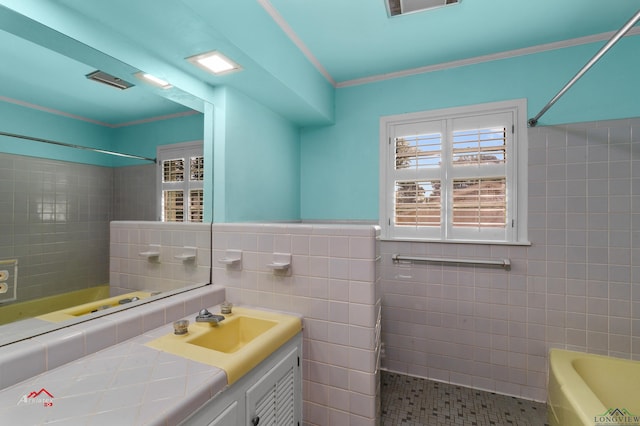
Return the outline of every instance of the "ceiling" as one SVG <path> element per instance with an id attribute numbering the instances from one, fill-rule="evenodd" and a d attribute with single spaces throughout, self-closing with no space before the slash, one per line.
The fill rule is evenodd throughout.
<path id="1" fill-rule="evenodd" d="M 319 1 L 271 0 L 271 2 L 336 81 L 340 82 L 503 52 L 618 30 L 640 7 L 640 1 L 618 2 L 594 0 L 564 0 L 560 1 L 542 0 L 463 0 L 459 3 L 427 11 L 388 18 L 383 0 L 327 0 Z"/>
<path id="2" fill-rule="evenodd" d="M 236 88 L 295 122 L 302 124 L 331 121 L 322 105 L 331 103 L 333 88 L 370 81 L 390 74 L 522 49 L 616 31 L 636 12 L 640 5 L 637 1 L 569 0 L 470 0 L 428 11 L 388 18 L 385 0 L 236 0 L 228 2 L 205 0 L 113 0 L 106 2 L 79 0 L 55 0 L 43 6 L 42 0 L 0 0 L 1 5 L 66 36 L 58 42 L 47 42 L 57 37 L 44 38 L 36 43 L 20 39 L 26 32 L 24 26 L 0 32 L 0 54 L 3 59 L 0 68 L 0 97 L 38 105 L 114 126 L 141 119 L 182 112 L 193 106 L 183 92 L 202 92 L 202 87 L 224 85 Z M 209 75 L 185 61 L 186 57 L 217 48 L 243 66 L 243 72 L 219 77 Z M 111 67 L 137 86 L 121 91 L 86 80 L 85 75 L 105 63 L 107 59 L 121 63 Z M 172 94 L 149 87 L 132 76 L 140 69 L 166 79 L 175 85 Z M 101 60 L 89 53 L 75 54 L 81 49 L 61 46 L 71 41 L 79 41 L 107 54 Z M 179 101 L 188 106 L 169 101 L 166 97 Z"/>
<path id="3" fill-rule="evenodd" d="M 137 86 L 123 91 L 88 80 L 85 75 L 95 71 L 94 67 L 82 63 L 4 31 L 0 31 L 0 56 L 4 62 L 0 70 L 0 99 L 33 107 L 47 109 L 109 127 L 113 127 L 137 120 L 175 114 L 189 109 L 158 95 L 140 86 L 141 83 L 132 77 L 128 80 Z"/>

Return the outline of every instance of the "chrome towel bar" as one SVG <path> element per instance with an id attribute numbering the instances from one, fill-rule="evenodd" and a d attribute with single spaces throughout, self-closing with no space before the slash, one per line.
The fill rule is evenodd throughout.
<path id="1" fill-rule="evenodd" d="M 394 263 L 398 263 L 402 261 L 415 262 L 449 263 L 495 266 L 503 268 L 506 270 L 510 270 L 511 266 L 510 258 L 496 259 L 454 258 L 426 257 L 409 256 L 397 254 L 393 254 L 392 259 Z"/>

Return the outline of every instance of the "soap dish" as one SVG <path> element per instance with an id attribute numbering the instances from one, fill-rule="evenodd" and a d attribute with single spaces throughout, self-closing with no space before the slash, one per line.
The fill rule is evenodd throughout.
<path id="1" fill-rule="evenodd" d="M 291 253 L 274 253 L 272 262 L 266 265 L 269 269 L 270 268 L 274 270 L 284 270 L 288 269 L 291 265 Z"/>
<path id="2" fill-rule="evenodd" d="M 139 253 L 140 256 L 145 257 L 149 259 L 154 258 L 156 258 L 160 256 L 160 251 L 161 245 L 151 244 L 148 246 L 148 250 Z"/>
<path id="3" fill-rule="evenodd" d="M 227 249 L 225 253 L 225 257 L 218 259 L 219 263 L 232 266 L 240 264 L 242 260 L 242 250 L 232 249 Z"/>

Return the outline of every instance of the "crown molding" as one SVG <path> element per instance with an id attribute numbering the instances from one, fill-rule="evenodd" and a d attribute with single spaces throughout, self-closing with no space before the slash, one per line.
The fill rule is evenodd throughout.
<path id="1" fill-rule="evenodd" d="M 336 88 L 341 88 L 354 86 L 438 71 L 498 60 L 534 54 L 571 47 L 608 40 L 615 35 L 616 31 L 597 34 L 534 46 L 464 59 L 382 74 L 344 81 L 337 83 L 285 20 L 268 0 L 258 0 L 259 4 L 263 7 L 281 29 L 326 79 L 332 85 Z M 640 34 L 640 27 L 633 27 L 624 37 Z"/>
<path id="2" fill-rule="evenodd" d="M 258 2 L 272 18 L 275 22 L 287 36 L 298 48 L 311 63 L 325 78 L 333 87 L 336 87 L 337 83 L 320 62 L 298 36 L 295 32 L 270 2 L 269 0 L 258 0 Z"/>
<path id="3" fill-rule="evenodd" d="M 170 119 L 189 116 L 197 114 L 200 114 L 200 112 L 195 110 L 186 111 L 175 113 L 159 116 L 143 119 L 136 120 L 127 122 L 110 125 L 110 127 L 114 128 L 118 128 L 136 125 L 148 123 Z"/>
<path id="4" fill-rule="evenodd" d="M 0 96 L 0 102 L 5 102 L 40 111 L 73 119 L 90 123 L 109 128 L 119 128 L 136 125 L 148 123 L 198 114 L 199 114 L 199 111 L 193 110 L 186 111 L 159 116 L 120 123 L 113 124 L 69 113 L 59 110 L 4 96 Z"/>
<path id="5" fill-rule="evenodd" d="M 609 40 L 617 32 L 613 31 L 611 32 L 603 33 L 577 38 L 555 42 L 519 49 L 454 61 L 395 72 L 356 79 L 340 82 L 336 84 L 336 88 L 340 88 L 366 84 L 387 80 L 443 70 L 488 62 L 522 56 L 534 54 L 576 46 Z M 624 37 L 640 34 L 640 27 L 634 27 Z"/>
<path id="6" fill-rule="evenodd" d="M 55 109 L 46 107 L 39 105 L 16 99 L 3 96 L 0 96 L 0 101 L 1 101 L 40 111 L 73 119 L 83 121 L 102 126 L 107 127 L 114 127 L 111 124 L 96 120 L 62 111 Z"/>
<path id="7" fill-rule="evenodd" d="M 610 32 L 544 44 L 530 47 L 502 52 L 449 62 L 384 74 L 341 82 L 336 84 L 336 88 L 342 88 L 409 76 L 438 71 L 459 67 L 478 64 L 498 60 L 534 54 L 608 40 L 617 32 Z M 640 26 L 630 30 L 625 37 L 640 34 Z"/>

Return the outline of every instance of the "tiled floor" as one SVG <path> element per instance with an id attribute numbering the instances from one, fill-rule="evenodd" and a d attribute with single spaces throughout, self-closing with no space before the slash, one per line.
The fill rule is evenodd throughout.
<path id="1" fill-rule="evenodd" d="M 382 371 L 382 426 L 411 425 L 434 425 L 439 426 L 452 425 L 487 426 L 491 425 L 540 426 L 546 425 L 546 405 L 544 404 L 468 388 Z"/>

